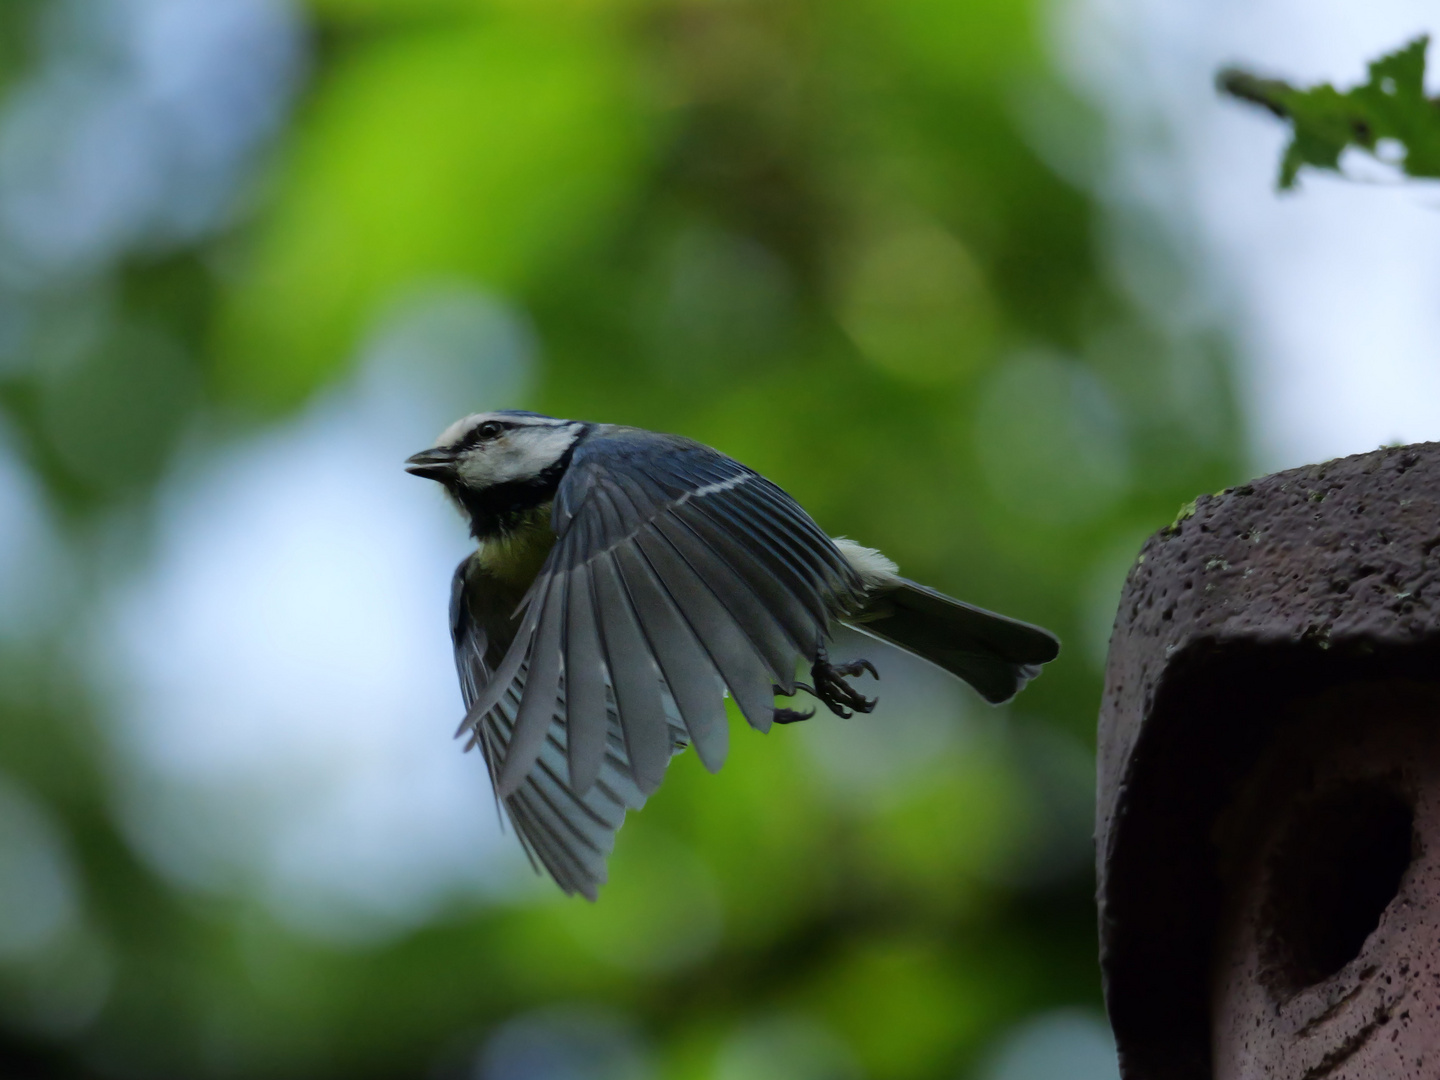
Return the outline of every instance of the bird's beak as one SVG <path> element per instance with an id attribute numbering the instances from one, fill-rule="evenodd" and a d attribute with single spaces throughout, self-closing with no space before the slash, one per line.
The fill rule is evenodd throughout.
<path id="1" fill-rule="evenodd" d="M 453 450 L 445 448 L 432 448 L 417 453 L 406 459 L 405 468 L 410 474 L 442 482 L 453 480 L 456 475 L 456 456 Z"/>

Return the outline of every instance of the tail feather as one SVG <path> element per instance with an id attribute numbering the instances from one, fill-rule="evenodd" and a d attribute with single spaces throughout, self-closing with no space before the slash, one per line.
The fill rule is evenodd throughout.
<path id="1" fill-rule="evenodd" d="M 987 701 L 997 704 L 1009 700 L 1059 652 L 1059 640 L 1045 629 L 967 604 L 906 579 L 899 579 L 898 586 L 873 595 L 866 608 L 852 620 L 856 628 L 899 646 L 939 666 L 970 683 Z"/>

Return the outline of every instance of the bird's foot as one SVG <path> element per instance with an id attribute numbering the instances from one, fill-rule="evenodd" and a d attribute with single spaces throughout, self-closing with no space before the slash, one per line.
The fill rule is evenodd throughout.
<path id="1" fill-rule="evenodd" d="M 811 672 L 814 686 L 797 683 L 797 687 L 806 690 L 827 706 L 832 713 L 843 718 L 851 717 L 852 711 L 869 714 L 878 702 L 878 698 L 867 698 L 843 680 L 848 677 L 855 677 L 867 672 L 878 680 L 878 672 L 870 661 L 861 659 L 838 665 L 830 664 L 823 653 L 812 666 Z"/>

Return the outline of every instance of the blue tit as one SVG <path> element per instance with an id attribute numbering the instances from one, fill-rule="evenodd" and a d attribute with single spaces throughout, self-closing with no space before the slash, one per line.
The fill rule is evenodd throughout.
<path id="1" fill-rule="evenodd" d="M 841 717 L 875 707 L 845 679 L 875 669 L 868 660 L 832 664 L 825 643 L 838 622 L 901 647 L 964 679 L 992 704 L 1007 701 L 1058 654 L 1059 641 L 1044 629 L 972 606 L 899 576 L 895 564 L 875 550 L 828 536 L 788 494 L 753 470 L 712 448 L 679 436 L 507 410 L 470 415 L 447 428 L 434 446 L 407 459 L 407 471 L 439 482 L 467 519 L 478 547 L 454 572 L 450 617 L 456 663 L 467 712 L 460 730 L 483 755 L 495 790 L 530 857 L 566 891 L 594 899 L 625 811 L 640 807 L 661 782 L 671 757 L 692 742 L 706 769 L 718 771 L 727 754 L 726 690 L 750 725 L 760 731 L 812 715 L 774 704 L 802 689 Z M 813 681 L 796 681 L 802 661 Z"/>

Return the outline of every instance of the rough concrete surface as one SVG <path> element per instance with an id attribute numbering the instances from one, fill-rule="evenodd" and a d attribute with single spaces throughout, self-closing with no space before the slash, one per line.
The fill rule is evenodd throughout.
<path id="1" fill-rule="evenodd" d="M 1308 715 L 1295 703 L 1353 683 L 1440 683 L 1440 443 L 1384 450 L 1281 473 L 1197 501 L 1188 513 L 1147 542 L 1124 590 L 1112 639 L 1099 731 L 1097 829 L 1101 954 L 1107 1001 L 1126 1080 L 1207 1080 L 1212 1074 L 1212 977 L 1223 892 L 1216 824 L 1287 716 L 1304 742 Z M 1371 716 L 1360 709 L 1352 722 L 1364 728 Z"/>

